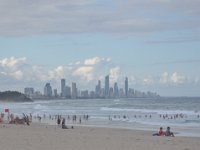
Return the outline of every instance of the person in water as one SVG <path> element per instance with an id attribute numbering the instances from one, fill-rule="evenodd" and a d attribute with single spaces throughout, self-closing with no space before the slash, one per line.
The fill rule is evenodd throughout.
<path id="1" fill-rule="evenodd" d="M 170 127 L 167 127 L 167 129 L 165 133 L 165 136 L 170 136 L 174 137 L 174 133 L 170 131 Z"/>
<path id="2" fill-rule="evenodd" d="M 160 127 L 160 131 L 159 129 L 158 133 L 153 134 L 153 136 L 164 136 L 165 134 L 162 127 Z"/>

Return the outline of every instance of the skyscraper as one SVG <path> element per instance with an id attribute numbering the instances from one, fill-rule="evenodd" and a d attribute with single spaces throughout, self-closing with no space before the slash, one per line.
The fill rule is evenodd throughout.
<path id="1" fill-rule="evenodd" d="M 66 98 L 71 98 L 71 87 L 67 86 L 65 86 Z"/>
<path id="2" fill-rule="evenodd" d="M 99 79 L 98 84 L 95 89 L 95 93 L 96 97 L 100 97 L 101 93 L 101 81 Z"/>
<path id="3" fill-rule="evenodd" d="M 52 88 L 50 84 L 51 83 L 46 83 L 45 87 L 44 88 L 44 95 L 48 97 L 51 97 L 52 95 Z"/>
<path id="4" fill-rule="evenodd" d="M 109 89 L 110 91 L 109 82 L 109 76 L 108 74 L 105 78 L 105 97 L 109 97 Z"/>
<path id="5" fill-rule="evenodd" d="M 126 76 L 125 81 L 125 96 L 128 97 L 128 78 Z"/>
<path id="6" fill-rule="evenodd" d="M 115 98 L 119 97 L 119 94 L 118 85 L 116 81 L 114 84 L 114 94 Z"/>
<path id="7" fill-rule="evenodd" d="M 66 95 L 65 92 L 66 94 L 65 89 L 65 79 L 61 79 L 61 97 L 66 97 Z"/>
<path id="8" fill-rule="evenodd" d="M 77 92 L 76 83 L 73 82 L 72 85 L 72 93 L 71 97 L 72 99 L 76 99 L 77 97 Z"/>

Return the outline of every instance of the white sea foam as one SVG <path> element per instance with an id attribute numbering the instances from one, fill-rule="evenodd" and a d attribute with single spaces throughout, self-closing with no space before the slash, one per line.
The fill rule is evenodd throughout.
<path id="1" fill-rule="evenodd" d="M 155 110 L 147 109 L 138 109 L 122 108 L 115 108 L 103 107 L 99 110 L 104 111 L 119 112 L 131 112 L 142 113 L 157 114 L 165 115 L 166 114 L 170 115 L 179 114 L 191 115 L 195 115 L 199 113 L 196 111 L 179 110 L 167 110 L 153 109 Z"/>

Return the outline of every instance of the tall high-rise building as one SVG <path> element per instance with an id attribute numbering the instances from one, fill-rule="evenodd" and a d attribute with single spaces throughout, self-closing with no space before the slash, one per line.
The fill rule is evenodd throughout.
<path id="1" fill-rule="evenodd" d="M 58 89 L 54 89 L 54 96 L 57 97 L 58 97 L 57 90 Z"/>
<path id="2" fill-rule="evenodd" d="M 125 81 L 125 96 L 128 97 L 128 78 L 126 76 Z"/>
<path id="3" fill-rule="evenodd" d="M 109 85 L 109 76 L 108 74 L 105 78 L 105 97 L 109 97 L 110 86 Z"/>
<path id="4" fill-rule="evenodd" d="M 71 87 L 67 86 L 65 87 L 66 97 L 67 98 L 71 98 Z"/>
<path id="5" fill-rule="evenodd" d="M 52 95 L 52 88 L 50 84 L 51 83 L 46 83 L 45 87 L 44 88 L 44 95 L 48 97 L 51 97 Z"/>
<path id="6" fill-rule="evenodd" d="M 72 92 L 71 97 L 72 99 L 76 99 L 77 97 L 77 92 L 76 83 L 73 82 L 72 85 Z"/>
<path id="7" fill-rule="evenodd" d="M 95 95 L 98 97 L 100 97 L 101 93 L 101 81 L 99 79 L 98 84 L 95 89 Z"/>
<path id="8" fill-rule="evenodd" d="M 119 97 L 119 94 L 118 85 L 116 81 L 114 84 L 114 94 L 115 98 Z"/>
<path id="9" fill-rule="evenodd" d="M 109 93 L 109 97 L 112 98 L 114 98 L 114 91 L 113 87 L 110 87 Z"/>
<path id="10" fill-rule="evenodd" d="M 65 79 L 61 79 L 61 97 L 66 97 L 66 95 L 65 92 L 66 94 L 65 89 Z"/>

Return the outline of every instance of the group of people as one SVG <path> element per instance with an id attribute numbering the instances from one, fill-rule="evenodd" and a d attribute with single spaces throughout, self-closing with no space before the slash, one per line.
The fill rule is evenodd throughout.
<path id="1" fill-rule="evenodd" d="M 67 125 L 65 123 L 65 118 L 61 118 L 60 114 L 57 119 L 57 124 L 60 125 L 61 124 L 62 129 L 68 129 Z M 71 130 L 72 129 L 75 127 L 71 126 Z"/>
<path id="2" fill-rule="evenodd" d="M 170 136 L 174 137 L 174 133 L 172 131 L 171 133 L 170 127 L 167 127 L 166 131 L 164 132 L 162 127 L 160 127 L 160 131 L 159 129 L 158 133 L 153 134 L 153 136 Z"/>

